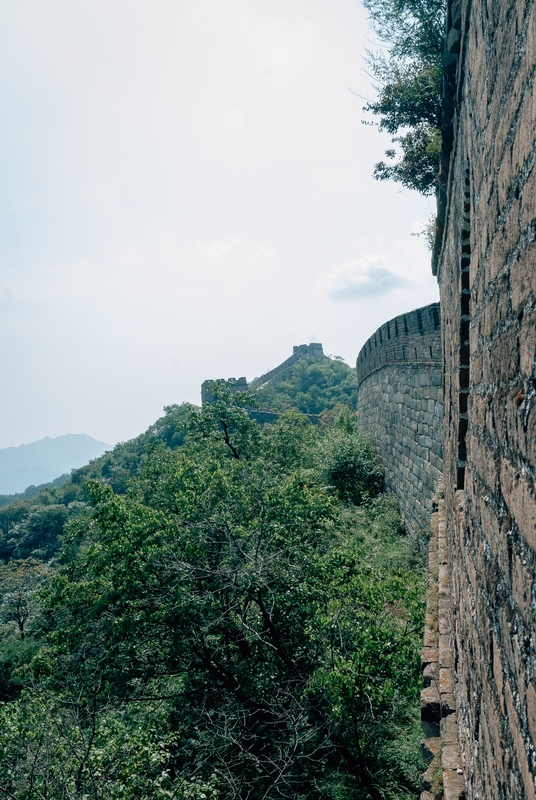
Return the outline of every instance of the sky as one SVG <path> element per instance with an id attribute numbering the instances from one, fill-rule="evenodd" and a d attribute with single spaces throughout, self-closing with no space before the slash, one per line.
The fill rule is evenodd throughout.
<path id="1" fill-rule="evenodd" d="M 315 341 L 353 366 L 361 346 L 380 324 L 396 315 L 437 300 L 438 292 L 423 238 L 414 236 L 433 211 L 432 200 L 371 177 L 374 164 L 391 144 L 388 136 L 365 124 L 364 102 L 376 96 L 363 55 L 376 44 L 358 0 L 49 0 L 0 0 L 0 267 L 0 448 L 70 433 L 84 433 L 111 444 L 136 436 L 161 415 L 163 406 L 186 401 L 199 403 L 201 381 L 216 377 L 256 377 L 291 355 L 293 345 Z"/>

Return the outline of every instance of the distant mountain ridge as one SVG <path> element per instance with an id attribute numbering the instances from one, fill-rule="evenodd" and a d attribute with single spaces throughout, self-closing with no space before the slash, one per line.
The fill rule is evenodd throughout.
<path id="1" fill-rule="evenodd" d="M 47 437 L 32 443 L 0 449 L 0 496 L 24 492 L 29 486 L 36 486 L 53 481 L 60 476 L 84 465 L 89 461 L 100 456 L 107 450 L 111 449 L 112 445 L 101 442 L 85 434 L 68 434 L 53 438 Z"/>

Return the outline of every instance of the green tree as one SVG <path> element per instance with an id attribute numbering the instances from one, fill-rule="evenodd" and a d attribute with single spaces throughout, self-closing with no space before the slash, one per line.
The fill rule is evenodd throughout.
<path id="1" fill-rule="evenodd" d="M 170 767 L 176 736 L 170 731 L 165 706 L 161 704 L 130 704 L 120 709 L 116 707 L 84 708 L 74 696 L 60 695 L 44 690 L 33 689 L 25 692 L 18 700 L 0 708 L 0 795 L 27 800 L 192 800 L 216 800 L 218 793 L 213 778 L 187 782 L 173 776 Z"/>
<path id="2" fill-rule="evenodd" d="M 56 557 L 66 527 L 75 517 L 86 514 L 88 498 L 86 487 L 89 480 L 94 479 L 112 487 L 115 493 L 124 494 L 130 481 L 141 473 L 152 448 L 159 446 L 174 450 L 183 445 L 187 430 L 200 409 L 190 404 L 165 406 L 165 414 L 138 437 L 118 445 L 111 451 L 82 468 L 73 471 L 68 479 L 46 485 L 41 490 L 22 493 L 9 502 L 7 497 L 0 498 L 0 562 L 30 557 L 48 561 Z M 294 409 L 309 413 L 326 415 L 342 404 L 355 407 L 356 397 L 355 372 L 340 359 L 325 358 L 321 363 L 302 361 L 280 385 L 267 387 L 258 394 L 263 407 L 279 412 Z M 234 412 L 229 407 L 226 412 L 237 417 L 244 416 L 244 405 L 255 408 L 258 404 L 251 395 L 243 396 L 241 411 L 237 399 Z M 202 425 L 210 412 L 205 410 L 205 415 L 198 418 Z M 213 416 L 219 411 L 217 406 L 211 410 Z M 219 404 L 225 405 L 225 398 L 219 398 Z M 219 433 L 210 435 L 219 435 L 224 432 L 220 425 Z"/>
<path id="3" fill-rule="evenodd" d="M 379 128 L 393 135 L 393 141 L 401 151 L 398 162 L 396 149 L 386 150 L 387 161 L 382 161 L 375 165 L 374 176 L 380 180 L 392 179 L 425 195 L 433 194 L 436 187 L 441 145 L 442 97 L 442 59 L 444 46 L 446 11 L 446 0 L 362 0 L 372 25 L 385 49 L 367 54 L 368 65 L 377 84 L 378 98 L 368 103 L 364 109 L 380 117 Z"/>
<path id="4" fill-rule="evenodd" d="M 87 509 L 88 496 L 85 488 L 89 479 L 96 479 L 110 486 L 118 493 L 125 493 L 130 479 L 139 474 L 146 462 L 148 450 L 160 444 L 170 449 L 176 449 L 182 444 L 185 433 L 185 423 L 193 407 L 189 404 L 166 406 L 164 416 L 151 425 L 145 433 L 129 441 L 119 444 L 111 451 L 82 468 L 73 471 L 69 479 L 58 486 L 51 483 L 34 496 L 19 495 L 13 502 L 0 504 L 0 562 L 31 557 L 46 561 L 55 557 L 60 547 L 65 526 L 76 516 L 84 515 Z"/>
<path id="5" fill-rule="evenodd" d="M 80 797 L 100 798 L 93 783 L 101 731 L 128 708 L 158 707 L 169 781 L 164 787 L 205 785 L 216 775 L 217 789 L 224 798 L 328 797 L 399 798 L 415 796 L 417 771 L 386 763 L 386 743 L 413 730 L 411 707 L 419 682 L 418 646 L 422 624 L 422 574 L 412 568 L 405 555 L 405 540 L 390 501 L 354 508 L 326 491 L 323 471 L 316 466 L 323 433 L 292 413 L 262 430 L 241 408 L 242 399 L 223 394 L 214 405 L 191 412 L 185 444 L 175 452 L 162 445 L 150 451 L 145 467 L 123 496 L 94 481 L 88 489 L 95 510 L 84 534 L 79 522 L 71 527 L 72 547 L 80 549 L 50 582 L 44 596 L 47 643 L 36 659 L 33 678 L 47 687 L 48 696 L 75 711 L 75 720 L 64 724 L 69 752 L 82 753 L 64 768 Z M 10 770 L 18 775 L 30 757 L 16 732 L 13 739 L 23 755 L 13 755 Z M 125 751 L 110 744 L 110 770 L 117 772 Z M 352 421 L 344 418 L 338 424 L 339 437 L 356 437 Z M 23 698 L 5 714 L 9 726 L 27 701 Z M 146 762 L 140 763 L 140 782 L 152 774 Z M 61 763 L 63 754 L 46 756 L 43 765 Z M 57 741 L 45 724 L 43 736 L 53 744 Z M 8 789 L 15 798 L 27 798 L 22 789 Z M 112 782 L 106 796 L 117 796 Z"/>
<path id="6" fill-rule="evenodd" d="M 38 610 L 39 602 L 37 591 L 45 578 L 47 570 L 44 564 L 36 559 L 15 560 L 8 564 L 0 565 L 0 622 L 15 625 L 21 640 L 25 638 L 27 627 Z"/>
<path id="7" fill-rule="evenodd" d="M 340 499 L 358 505 L 378 494 L 383 489 L 383 473 L 369 439 L 359 431 L 354 413 L 344 407 L 339 413 L 333 426 L 327 429 L 317 448 L 317 464 L 326 483 L 333 487 Z"/>

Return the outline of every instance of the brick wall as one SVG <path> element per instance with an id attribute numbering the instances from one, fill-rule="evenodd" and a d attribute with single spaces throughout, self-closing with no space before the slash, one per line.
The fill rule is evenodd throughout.
<path id="1" fill-rule="evenodd" d="M 382 325 L 364 345 L 357 358 L 358 400 L 358 422 L 361 429 L 370 436 L 384 468 L 387 488 L 398 495 L 403 515 L 411 528 L 419 530 L 428 528 L 433 498 L 442 467 L 442 433 L 443 399 L 439 303 L 435 303 L 391 320 Z"/>
<path id="2" fill-rule="evenodd" d="M 469 800 L 515 800 L 536 798 L 536 581 L 536 369 L 536 103 L 533 84 L 536 70 L 536 13 L 533 0 L 450 0 L 445 68 L 445 114 L 438 228 L 434 265 L 440 284 L 445 370 L 445 404 L 446 432 L 444 454 L 446 518 L 453 605 L 454 660 L 461 740 Z"/>

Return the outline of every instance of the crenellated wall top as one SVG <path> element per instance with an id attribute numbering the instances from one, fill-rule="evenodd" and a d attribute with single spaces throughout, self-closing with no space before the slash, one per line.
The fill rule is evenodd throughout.
<path id="1" fill-rule="evenodd" d="M 398 364 L 442 364 L 440 324 L 440 303 L 434 303 L 398 316 L 381 325 L 364 345 L 358 355 L 356 365 L 358 385 L 362 383 L 368 376 L 387 365 Z"/>

